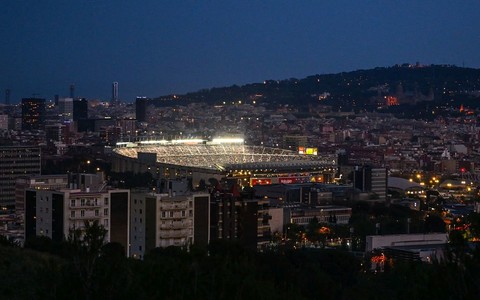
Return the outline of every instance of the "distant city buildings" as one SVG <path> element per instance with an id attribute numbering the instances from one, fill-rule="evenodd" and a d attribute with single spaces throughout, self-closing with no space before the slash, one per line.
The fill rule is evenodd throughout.
<path id="1" fill-rule="evenodd" d="M 315 220 L 327 226 L 348 225 L 354 203 L 361 201 L 379 205 L 398 205 L 421 212 L 432 198 L 431 188 L 448 201 L 468 202 L 477 198 L 480 179 L 480 137 L 477 112 L 465 104 L 451 110 L 449 115 L 443 108 L 430 107 L 443 114 L 430 120 L 404 119 L 384 112 L 387 106 L 400 109 L 424 99 L 407 85 L 398 84 L 397 91 L 383 91 L 383 84 L 373 91 L 370 104 L 379 106 L 375 112 L 340 111 L 324 104 L 330 97 L 317 96 L 322 104 L 299 108 L 291 104 L 268 104 L 261 94 L 213 105 L 183 101 L 174 96 L 159 102 L 143 97 L 137 97 L 134 103 L 119 103 L 118 82 L 113 82 L 111 102 L 74 97 L 74 85 L 70 86 L 70 98 L 57 97 L 56 105 L 43 99 L 24 98 L 21 106 L 0 106 L 0 200 L 3 207 L 15 207 L 17 214 L 23 216 L 27 207 L 28 236 L 43 235 L 59 240 L 72 228 L 81 228 L 84 221 L 98 221 L 109 230 L 108 241 L 120 241 L 132 256 L 141 258 L 155 247 L 178 246 L 188 248 L 193 244 L 205 246 L 215 239 L 235 240 L 252 249 L 266 246 L 274 234 L 285 234 L 287 223 L 305 227 Z M 82 174 L 73 179 L 66 174 L 40 175 L 40 160 L 47 174 L 61 169 L 78 172 L 107 171 L 152 176 L 145 191 L 107 188 L 107 183 L 93 184 L 93 177 Z M 188 188 L 177 188 L 175 179 L 188 179 Z M 395 186 L 393 176 L 401 178 L 405 187 Z M 463 216 L 454 209 L 444 211 L 456 218 Z M 108 183 L 121 185 L 128 181 L 120 178 Z M 219 142 L 218 136 L 229 137 L 232 143 Z M 19 146 L 27 143 L 40 146 L 25 149 Z M 448 176 L 456 180 L 442 180 Z"/>

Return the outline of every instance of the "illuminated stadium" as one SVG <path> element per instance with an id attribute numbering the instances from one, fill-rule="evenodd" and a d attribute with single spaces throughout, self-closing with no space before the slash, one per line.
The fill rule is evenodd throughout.
<path id="1" fill-rule="evenodd" d="M 335 159 L 330 156 L 307 155 L 288 150 L 258 146 L 246 146 L 243 139 L 224 139 L 202 140 L 198 139 L 178 140 L 155 140 L 132 142 L 123 142 L 117 143 L 117 147 L 113 150 L 117 158 L 116 171 L 130 171 L 137 172 L 148 171 L 152 172 L 155 164 L 158 177 L 175 177 L 188 176 L 195 177 L 234 177 L 248 182 L 252 185 L 259 184 L 282 183 L 293 183 L 309 181 L 324 181 L 326 172 L 331 174 L 336 163 Z M 205 176 L 197 175 L 204 172 Z"/>

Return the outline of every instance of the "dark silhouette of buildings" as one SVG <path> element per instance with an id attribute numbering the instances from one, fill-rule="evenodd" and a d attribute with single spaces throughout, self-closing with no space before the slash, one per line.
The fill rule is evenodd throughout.
<path id="1" fill-rule="evenodd" d="M 83 119 L 88 119 L 88 102 L 85 98 L 81 98 L 73 101 L 73 120 L 76 121 Z"/>
<path id="2" fill-rule="evenodd" d="M 147 121 L 146 110 L 148 99 L 145 97 L 137 97 L 135 102 L 135 106 L 136 118 L 137 122 L 145 122 Z"/>

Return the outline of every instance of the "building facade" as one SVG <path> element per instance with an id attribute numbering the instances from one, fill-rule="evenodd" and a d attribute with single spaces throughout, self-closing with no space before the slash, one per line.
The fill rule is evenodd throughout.
<path id="1" fill-rule="evenodd" d="M 172 193 L 159 194 L 142 191 L 132 192 L 131 207 L 131 213 L 130 217 L 131 229 L 130 255 L 137 258 L 143 258 L 144 255 L 153 249 L 159 247 L 167 247 L 171 246 L 188 247 L 195 243 L 204 246 L 208 245 L 209 239 L 209 226 L 210 214 L 209 207 L 210 195 L 202 193 L 196 194 L 173 195 Z"/>
<path id="2" fill-rule="evenodd" d="M 388 176 L 386 168 L 376 168 L 369 166 L 362 166 L 360 167 L 355 167 L 353 175 L 354 175 L 353 180 L 354 187 L 358 189 L 363 192 L 368 192 L 372 194 L 371 200 L 382 202 L 386 202 Z"/>
<path id="3" fill-rule="evenodd" d="M 34 130 L 43 129 L 46 114 L 45 99 L 37 98 L 22 98 L 22 130 Z"/>
<path id="4" fill-rule="evenodd" d="M 0 147 L 0 205 L 3 207 L 15 207 L 15 184 L 17 177 L 29 175 L 39 175 L 41 172 L 41 151 L 40 147 L 20 146 L 10 146 L 6 147 Z"/>
<path id="5" fill-rule="evenodd" d="M 26 189 L 30 188 L 40 190 L 62 189 L 68 187 L 68 177 L 65 173 L 60 175 L 44 175 L 22 176 L 16 179 L 15 186 L 15 213 L 19 216 L 23 216 L 25 207 L 25 193 Z"/>
<path id="6" fill-rule="evenodd" d="M 42 190 L 31 188 L 25 190 L 25 240 L 35 236 L 46 236 L 55 241 L 62 241 L 67 238 L 72 229 L 83 229 L 86 222 L 92 222 L 96 221 L 107 230 L 107 234 L 105 242 L 115 242 L 120 244 L 124 247 L 126 256 L 128 255 L 129 247 L 129 205 L 130 191 L 117 189 L 96 191 L 76 189 Z"/>
<path id="7" fill-rule="evenodd" d="M 147 120 L 147 107 L 148 99 L 145 97 L 137 97 L 135 103 L 135 108 L 136 118 L 137 122 L 146 122 Z"/>
<path id="8" fill-rule="evenodd" d="M 73 121 L 77 121 L 81 119 L 88 119 L 88 102 L 85 98 L 81 98 L 79 99 L 75 99 L 73 102 Z"/>
<path id="9" fill-rule="evenodd" d="M 61 121 L 66 121 L 73 120 L 73 111 L 74 109 L 73 98 L 60 98 L 58 102 L 58 107 L 59 107 L 58 111 L 59 115 Z"/>

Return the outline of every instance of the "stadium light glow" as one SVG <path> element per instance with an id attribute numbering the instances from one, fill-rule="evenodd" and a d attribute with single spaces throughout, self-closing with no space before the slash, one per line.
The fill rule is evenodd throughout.
<path id="1" fill-rule="evenodd" d="M 242 138 L 215 138 L 210 142 L 213 144 L 217 144 L 234 143 L 242 144 L 244 143 L 244 139 Z"/>
<path id="2" fill-rule="evenodd" d="M 203 139 L 181 139 L 177 140 L 171 140 L 172 144 L 199 144 L 205 142 Z"/>
<path id="3" fill-rule="evenodd" d="M 166 144 L 169 142 L 166 140 L 148 140 L 146 141 L 141 141 L 137 143 L 139 144 Z"/>

